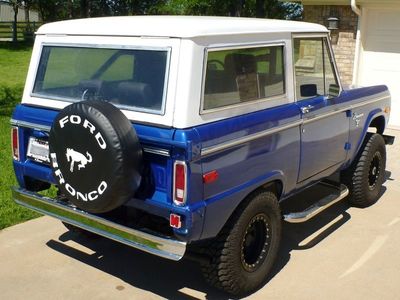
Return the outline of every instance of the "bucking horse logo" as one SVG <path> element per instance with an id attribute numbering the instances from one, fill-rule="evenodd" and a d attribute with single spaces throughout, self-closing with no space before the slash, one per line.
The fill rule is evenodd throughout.
<path id="1" fill-rule="evenodd" d="M 78 170 L 85 167 L 87 164 L 92 162 L 92 156 L 87 152 L 86 151 L 86 156 L 83 154 L 74 150 L 71 148 L 67 148 L 66 153 L 67 161 L 70 162 L 70 172 L 73 172 L 75 162 L 79 162 L 78 166 Z"/>

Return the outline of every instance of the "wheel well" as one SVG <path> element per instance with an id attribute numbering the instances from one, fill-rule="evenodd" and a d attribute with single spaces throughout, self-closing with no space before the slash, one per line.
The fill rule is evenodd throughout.
<path id="1" fill-rule="evenodd" d="M 231 212 L 229 216 L 219 229 L 220 233 L 223 228 L 235 214 L 236 211 L 243 208 L 244 206 L 248 205 L 252 195 L 263 190 L 266 191 L 264 190 L 272 191 L 276 196 L 279 202 L 279 200 L 283 191 L 283 182 L 278 179 L 266 183 L 253 190 L 246 195 L 237 205 Z M 210 236 L 205 237 L 208 238 L 212 236 Z"/>
<path id="2" fill-rule="evenodd" d="M 282 194 L 283 189 L 283 185 L 281 181 L 279 180 L 275 180 L 273 181 L 265 184 L 260 188 L 273 191 L 276 195 L 279 200 Z"/>
<path id="3" fill-rule="evenodd" d="M 383 116 L 379 116 L 372 120 L 372 121 L 369 126 L 369 128 L 376 128 L 376 133 L 383 134 L 385 127 L 385 118 Z"/>

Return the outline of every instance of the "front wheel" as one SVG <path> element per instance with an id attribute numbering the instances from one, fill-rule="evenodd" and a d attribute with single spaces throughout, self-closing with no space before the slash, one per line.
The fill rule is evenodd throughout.
<path id="1" fill-rule="evenodd" d="M 343 172 L 342 177 L 343 183 L 347 185 L 350 191 L 349 203 L 357 207 L 367 207 L 375 203 L 380 198 L 383 183 L 385 179 L 386 153 L 385 143 L 383 137 L 379 134 L 368 134 L 362 148 L 360 153 L 350 168 Z"/>
<path id="2" fill-rule="evenodd" d="M 201 265 L 206 280 L 214 286 L 236 296 L 249 294 L 259 288 L 265 281 L 275 261 L 278 252 L 281 236 L 282 219 L 278 202 L 276 195 L 269 191 L 259 191 L 250 196 L 235 212 L 217 237 L 208 245 L 208 249 L 211 259 L 210 263 Z"/>

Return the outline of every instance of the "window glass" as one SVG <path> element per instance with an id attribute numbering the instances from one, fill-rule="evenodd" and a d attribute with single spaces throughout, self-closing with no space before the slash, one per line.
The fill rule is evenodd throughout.
<path id="1" fill-rule="evenodd" d="M 330 97 L 334 97 L 338 96 L 339 92 L 339 87 L 338 82 L 336 76 L 333 60 L 331 56 L 331 54 L 328 47 L 327 41 L 325 40 L 324 54 L 325 66 L 325 70 L 326 90 L 326 94 Z"/>
<path id="2" fill-rule="evenodd" d="M 100 77 L 100 79 L 109 81 L 122 80 L 129 80 L 133 78 L 134 72 L 134 56 L 132 55 L 127 54 L 123 55 L 120 55 L 115 61 Z"/>
<path id="3" fill-rule="evenodd" d="M 274 46 L 272 47 L 264 47 L 215 51 L 208 52 L 205 81 L 204 102 L 204 110 L 222 107 L 265 98 L 281 95 L 285 93 L 283 57 L 283 46 Z"/>
<path id="4" fill-rule="evenodd" d="M 163 105 L 166 70 L 168 51 L 162 50 L 109 49 L 101 48 L 91 48 L 56 46 L 44 46 L 39 65 L 33 90 L 33 94 L 40 97 L 58 99 L 71 102 L 89 99 L 108 101 L 122 108 L 134 110 L 145 110 L 161 112 Z"/>
<path id="5" fill-rule="evenodd" d="M 322 38 L 302 38 L 300 39 L 294 39 L 294 62 L 296 81 L 296 87 L 297 99 L 304 99 L 320 95 L 324 95 L 325 91 L 324 72 L 323 47 Z"/>
<path id="6" fill-rule="evenodd" d="M 301 100 L 323 95 L 330 96 L 337 96 L 339 91 L 339 87 L 327 42 L 324 38 L 298 38 L 294 40 L 294 64 L 296 80 L 296 89 L 297 99 Z"/>

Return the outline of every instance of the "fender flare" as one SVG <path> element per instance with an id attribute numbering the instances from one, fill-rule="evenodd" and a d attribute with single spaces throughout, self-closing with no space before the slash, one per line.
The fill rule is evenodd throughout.
<path id="1" fill-rule="evenodd" d="M 284 174 L 281 170 L 273 170 L 254 179 L 230 190 L 217 195 L 207 200 L 206 201 L 206 207 L 202 233 L 201 235 L 201 239 L 211 238 L 217 235 L 240 204 L 253 192 L 258 189 L 267 187 L 270 184 L 274 182 L 279 182 L 281 185 L 281 195 L 285 193 L 286 180 Z"/>
<path id="2" fill-rule="evenodd" d="M 368 115 L 364 124 L 364 127 L 357 144 L 356 150 L 352 160 L 351 159 L 351 163 L 353 162 L 355 157 L 357 156 L 360 151 L 367 134 L 369 128 L 372 122 L 376 119 L 382 116 L 385 120 L 385 126 L 384 130 L 386 127 L 387 121 L 384 113 L 381 108 L 377 108 L 377 109 L 372 110 Z"/>

